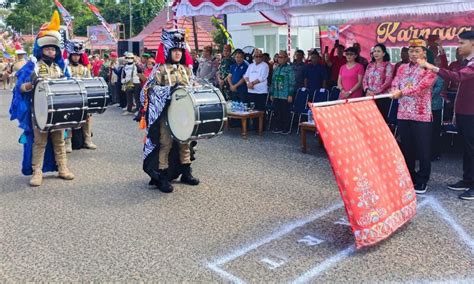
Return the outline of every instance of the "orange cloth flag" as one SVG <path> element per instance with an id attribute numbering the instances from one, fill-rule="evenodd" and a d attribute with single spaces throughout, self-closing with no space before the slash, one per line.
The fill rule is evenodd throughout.
<path id="1" fill-rule="evenodd" d="M 373 100 L 322 107 L 312 107 L 313 116 L 325 147 L 345 206 L 346 212 L 354 234 L 357 248 L 372 245 L 388 237 L 416 214 L 416 197 L 413 184 L 403 156 L 392 134 L 376 106 Z"/>

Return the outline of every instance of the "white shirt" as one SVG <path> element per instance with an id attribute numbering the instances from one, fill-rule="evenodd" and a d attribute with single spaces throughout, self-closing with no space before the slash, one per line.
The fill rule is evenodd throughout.
<path id="1" fill-rule="evenodd" d="M 258 84 L 254 85 L 253 89 L 248 89 L 249 94 L 250 93 L 259 94 L 267 94 L 268 90 L 267 81 L 269 73 L 269 68 L 268 64 L 262 61 L 261 63 L 257 65 L 258 64 L 254 63 L 250 64 L 244 76 L 244 78 L 248 78 L 248 81 L 253 82 L 256 80 L 260 80 Z"/>
<path id="2" fill-rule="evenodd" d="M 137 69 L 135 64 L 127 64 L 123 67 L 123 71 L 121 72 L 125 73 L 125 77 L 124 78 L 122 74 L 122 78 L 121 80 L 122 84 L 125 84 L 131 81 L 131 79 L 134 84 L 139 84 L 140 82 L 138 75 Z M 132 76 L 133 74 L 133 78 L 131 78 Z"/>

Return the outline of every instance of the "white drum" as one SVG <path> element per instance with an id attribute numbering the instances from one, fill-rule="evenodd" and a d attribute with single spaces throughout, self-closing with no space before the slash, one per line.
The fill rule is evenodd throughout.
<path id="1" fill-rule="evenodd" d="M 167 123 L 174 139 L 180 142 L 185 143 L 194 140 L 216 137 L 215 136 L 221 134 L 227 117 L 226 108 L 226 102 L 219 89 L 211 87 L 191 88 L 178 87 L 171 95 L 171 102 L 167 112 Z"/>

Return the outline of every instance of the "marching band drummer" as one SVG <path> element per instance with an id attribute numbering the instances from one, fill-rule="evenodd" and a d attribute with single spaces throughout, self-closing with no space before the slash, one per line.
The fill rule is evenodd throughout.
<path id="1" fill-rule="evenodd" d="M 146 84 L 141 94 L 141 102 L 143 107 L 140 113 L 142 116 L 142 120 L 146 119 L 147 129 L 147 135 L 144 150 L 144 160 L 143 169 L 152 179 L 151 184 L 155 184 L 161 192 L 169 193 L 173 191 L 173 187 L 169 181 L 181 174 L 181 182 L 190 185 L 199 185 L 199 180 L 194 177 L 191 172 L 191 158 L 190 143 L 178 143 L 173 141 L 170 131 L 166 123 L 166 111 L 172 91 L 177 85 L 188 86 L 190 82 L 191 70 L 188 66 L 192 66 L 192 59 L 186 48 L 185 35 L 183 30 L 163 30 L 161 38 L 161 42 L 156 59 L 157 64 L 160 64 L 152 80 Z M 178 144 L 179 150 L 179 162 L 174 163 L 173 148 Z"/>
<path id="2" fill-rule="evenodd" d="M 64 131 L 56 131 L 48 133 L 42 133 L 32 122 L 30 101 L 35 81 L 39 78 L 55 79 L 64 77 L 64 63 L 60 51 L 60 44 L 61 36 L 59 32 L 60 24 L 59 14 L 55 10 L 51 22 L 43 25 L 40 29 L 35 41 L 33 54 L 38 60 L 36 64 L 31 60 L 21 69 L 17 73 L 18 80 L 14 90 L 14 95 L 10 109 L 11 120 L 18 119 L 20 123 L 20 128 L 25 129 L 20 141 L 24 146 L 24 155 L 22 172 L 26 175 L 32 174 L 30 182 L 30 186 L 41 186 L 43 178 L 43 171 L 59 171 L 59 177 L 66 180 L 73 180 L 74 176 L 67 167 L 67 162 L 64 138 Z M 52 147 L 48 144 L 48 137 L 51 139 Z"/>
<path id="3" fill-rule="evenodd" d="M 70 40 L 66 43 L 65 50 L 68 55 L 68 59 L 69 63 L 67 68 L 71 77 L 80 79 L 85 78 L 91 78 L 91 73 L 87 66 L 89 64 L 88 61 L 87 55 L 85 52 L 84 45 L 82 41 L 74 40 Z M 82 130 L 84 137 L 84 147 L 87 149 L 94 150 L 98 147 L 92 142 L 92 134 L 91 130 L 92 122 L 91 115 L 89 114 L 86 119 L 86 123 L 82 126 Z M 66 141 L 66 150 L 68 153 L 72 152 L 72 145 L 71 140 L 73 131 L 69 130 L 69 135 Z"/>

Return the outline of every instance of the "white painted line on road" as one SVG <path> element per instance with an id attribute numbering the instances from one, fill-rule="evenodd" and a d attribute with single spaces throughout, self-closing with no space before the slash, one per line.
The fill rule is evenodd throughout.
<path id="1" fill-rule="evenodd" d="M 471 253 L 474 254 L 474 241 L 472 237 L 463 229 L 463 227 L 458 224 L 455 220 L 444 208 L 437 200 L 433 199 L 430 201 L 432 208 L 439 213 L 440 217 L 444 219 L 453 229 L 467 246 L 471 248 Z"/>
<path id="2" fill-rule="evenodd" d="M 323 210 L 315 212 L 307 217 L 297 221 L 284 225 L 283 227 L 267 237 L 266 237 L 251 244 L 236 250 L 231 253 L 220 258 L 210 263 L 212 264 L 221 265 L 233 260 L 263 245 L 281 237 L 289 233 L 295 229 L 301 227 L 330 213 L 334 211 L 343 207 L 343 202 L 339 202 Z"/>
<path id="3" fill-rule="evenodd" d="M 267 267 L 271 270 L 273 270 L 285 264 L 286 262 L 286 260 L 280 259 L 281 260 L 276 260 L 268 258 L 262 258 L 260 261 L 266 264 Z"/>
<path id="4" fill-rule="evenodd" d="M 228 281 L 236 283 L 245 283 L 245 281 L 226 271 L 218 267 L 252 251 L 263 245 L 281 237 L 289 233 L 295 229 L 320 218 L 344 206 L 341 201 L 323 210 L 315 212 L 309 216 L 300 220 L 287 224 L 269 236 L 234 251 L 212 262 L 207 264 L 207 266 Z M 338 252 L 318 265 L 312 268 L 293 281 L 293 283 L 300 283 L 307 282 L 342 261 L 356 251 L 355 246 L 352 245 Z M 433 203 L 433 197 L 425 197 L 417 204 L 417 209 L 420 209 L 429 204 Z"/>
<path id="5" fill-rule="evenodd" d="M 351 226 L 346 217 L 343 217 L 339 218 L 339 220 L 334 222 L 334 224 L 347 226 Z"/>
<path id="6" fill-rule="evenodd" d="M 305 283 L 316 277 L 328 269 L 334 266 L 338 263 L 342 261 L 350 255 L 356 251 L 355 246 L 352 245 L 340 251 L 336 254 L 330 257 L 323 262 L 316 266 L 312 268 L 293 281 L 292 283 Z M 430 198 L 426 198 L 417 205 L 417 210 L 425 206 L 432 201 Z"/>
<path id="7" fill-rule="evenodd" d="M 325 240 L 320 239 L 310 235 L 307 235 L 297 241 L 299 243 L 303 243 L 307 245 L 308 246 L 315 246 L 320 244 L 326 241 Z"/>
<path id="8" fill-rule="evenodd" d="M 340 262 L 356 251 L 356 249 L 354 245 L 352 245 L 334 255 L 327 259 L 325 261 L 306 272 L 292 282 L 293 283 L 295 284 L 300 283 L 304 283 L 308 282 L 312 279 L 328 269 L 334 266 L 338 263 Z"/>
<path id="9" fill-rule="evenodd" d="M 218 274 L 223 278 L 230 282 L 238 284 L 242 284 L 246 283 L 246 282 L 230 273 L 222 269 L 217 265 L 215 264 L 210 263 L 208 264 L 208 268 L 209 268 Z"/>

